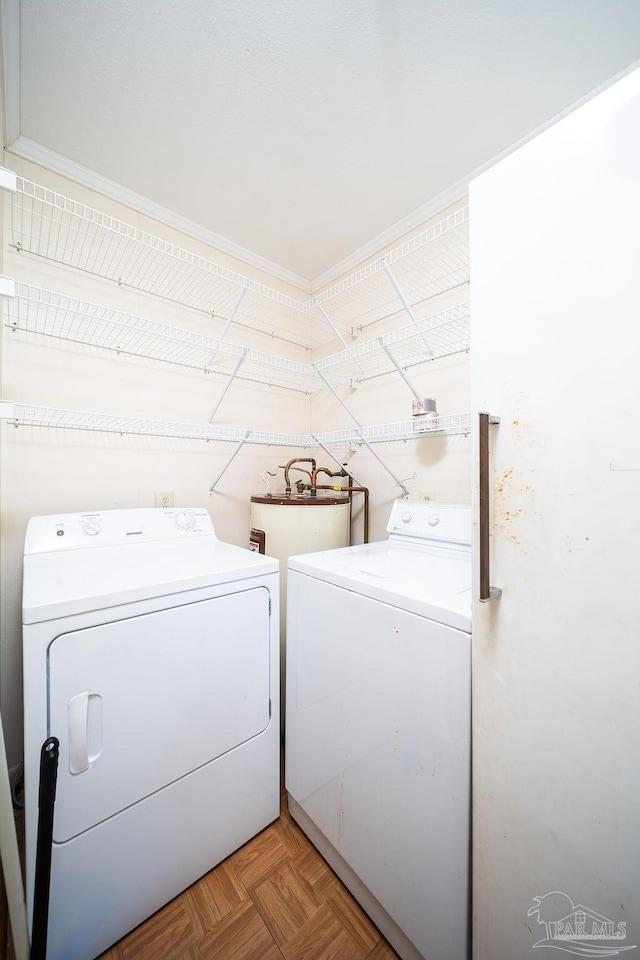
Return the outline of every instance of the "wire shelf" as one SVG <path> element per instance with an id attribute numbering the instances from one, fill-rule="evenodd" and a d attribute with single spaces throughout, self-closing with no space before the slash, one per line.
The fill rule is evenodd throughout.
<path id="1" fill-rule="evenodd" d="M 285 388 L 309 394 L 323 387 L 315 370 L 321 370 L 335 385 L 345 385 L 394 372 L 394 367 L 383 347 L 391 348 L 397 362 L 405 368 L 469 350 L 469 303 L 461 304 L 399 328 L 382 337 L 361 342 L 346 350 L 326 357 L 314 364 L 299 362 L 196 333 L 26 284 L 17 284 L 15 297 L 6 301 L 6 326 L 11 330 L 28 332 L 112 351 L 184 366 L 192 369 Z"/>
<path id="2" fill-rule="evenodd" d="M 23 178 L 17 178 L 17 190 L 9 196 L 8 230 L 12 247 L 206 313 L 216 321 L 218 335 L 229 325 L 310 348 L 332 341 L 336 330 L 342 335 L 350 335 L 408 308 L 418 308 L 436 295 L 469 282 L 468 210 L 466 206 L 315 297 L 305 301 L 296 300 L 178 246 Z"/>
<path id="3" fill-rule="evenodd" d="M 313 302 L 322 306 L 338 328 L 354 334 L 407 308 L 397 287 L 411 309 L 418 308 L 433 297 L 467 283 L 469 279 L 468 226 L 468 207 L 465 206 L 406 243 L 396 248 L 317 296 Z"/>
<path id="4" fill-rule="evenodd" d="M 30 181 L 18 177 L 16 192 L 8 196 L 11 209 L 9 221 L 10 242 L 17 249 L 72 267 L 207 313 L 225 323 L 232 315 L 241 296 L 242 302 L 234 321 L 244 327 L 305 346 L 309 345 L 310 334 L 308 311 L 305 303 L 295 300 L 211 261 Z"/>
<path id="5" fill-rule="evenodd" d="M 458 413 L 430 418 L 414 418 L 413 420 L 365 427 L 357 427 L 344 430 L 315 435 L 316 440 L 329 445 L 334 444 L 357 443 L 361 441 L 375 443 L 431 437 L 438 437 L 456 435 L 467 435 L 470 431 L 470 413 Z"/>
<path id="6" fill-rule="evenodd" d="M 405 369 L 469 350 L 470 338 L 470 321 L 469 302 L 439 312 L 422 320 L 401 327 L 381 337 L 364 341 L 355 345 L 349 349 L 322 359 L 315 364 L 315 368 L 324 371 L 335 383 L 339 378 L 356 382 L 390 373 L 396 369 L 383 348 L 391 350 L 399 365 Z"/>
<path id="7" fill-rule="evenodd" d="M 6 301 L 6 326 L 13 331 L 19 330 L 126 354 L 162 361 L 205 372 L 233 376 L 239 361 L 243 363 L 235 375 L 241 379 L 278 386 L 306 393 L 319 388 L 312 380 L 310 365 L 199 334 L 29 285 L 18 283 L 15 298 Z"/>
<path id="8" fill-rule="evenodd" d="M 160 437 L 255 444 L 296 448 L 358 443 L 365 441 L 372 443 L 461 434 L 470 433 L 470 414 L 464 413 L 437 417 L 428 421 L 417 419 L 410 421 L 317 434 L 299 435 L 258 431 L 236 428 L 137 418 L 2 401 L 0 405 L 0 418 L 16 426 L 26 426 Z"/>
<path id="9" fill-rule="evenodd" d="M 173 364 L 217 375 L 268 384 L 309 394 L 325 386 L 349 385 L 469 350 L 469 303 L 461 303 L 428 316 L 431 299 L 468 283 L 468 208 L 464 207 L 307 302 L 295 300 L 206 259 L 20 177 L 10 198 L 9 234 L 14 248 L 194 309 L 210 318 L 215 336 L 207 336 L 23 283 L 18 285 L 15 298 L 6 302 L 6 326 L 15 332 L 21 331 Z M 310 435 L 297 435 L 84 412 L 23 404 L 0 403 L 0 417 L 19 425 L 226 442 L 301 448 L 322 445 L 354 445 L 469 433 L 469 414 L 459 414 Z M 233 342 L 233 333 L 242 341 L 248 330 L 306 348 L 332 343 L 339 335 L 346 349 L 313 363 L 303 363 Z M 344 339 L 405 312 L 411 323 L 349 346 Z"/>

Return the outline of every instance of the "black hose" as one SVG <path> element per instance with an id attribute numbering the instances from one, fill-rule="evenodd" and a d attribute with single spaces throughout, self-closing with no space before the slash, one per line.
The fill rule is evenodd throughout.
<path id="1" fill-rule="evenodd" d="M 50 737 L 42 744 L 40 760 L 39 807 L 34 891 L 33 917 L 30 960 L 45 960 L 46 954 L 50 885 L 54 808 L 56 789 L 59 746 L 59 741 L 54 737 Z"/>

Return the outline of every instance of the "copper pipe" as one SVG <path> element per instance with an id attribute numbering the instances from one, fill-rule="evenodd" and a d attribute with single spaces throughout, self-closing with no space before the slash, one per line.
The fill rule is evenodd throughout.
<path id="1" fill-rule="evenodd" d="M 353 486 L 339 487 L 328 485 L 319 485 L 314 489 L 325 490 L 340 491 L 351 494 L 354 493 L 363 493 L 364 497 L 364 509 L 363 532 L 363 543 L 369 543 L 369 489 L 365 487 Z"/>
<path id="2" fill-rule="evenodd" d="M 312 458 L 292 458 L 284 467 L 285 488 L 287 492 L 291 492 L 291 487 L 289 477 L 289 471 L 292 465 L 296 463 L 304 462 L 312 464 L 312 470 L 315 470 L 316 466 L 316 461 Z"/>
<path id="3" fill-rule="evenodd" d="M 311 486 L 312 488 L 316 487 L 317 474 L 322 473 L 326 474 L 330 477 L 345 477 L 350 476 L 344 468 L 344 466 L 340 471 L 332 472 L 328 467 L 318 467 L 313 470 L 311 477 Z"/>
<path id="4" fill-rule="evenodd" d="M 289 469 L 305 474 L 308 478 L 309 476 L 309 481 L 311 481 L 311 473 L 310 471 L 300 467 L 299 467 L 294 466 Z M 310 487 L 310 482 L 309 485 Z"/>

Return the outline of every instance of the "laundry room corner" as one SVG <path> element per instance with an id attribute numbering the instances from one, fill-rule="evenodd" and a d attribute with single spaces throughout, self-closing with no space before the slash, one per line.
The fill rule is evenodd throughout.
<path id="1" fill-rule="evenodd" d="M 613 956 L 640 948 L 638 693 L 638 396 L 635 346 L 636 213 L 640 206 L 640 3 L 620 0 L 526 4 L 519 0 L 292 2 L 0 0 L 0 707 L 4 739 L 0 850 L 10 918 L 5 926 L 0 882 L 0 960 L 527 960 L 542 950 Z M 54 746 L 55 786 L 41 804 L 39 760 Z"/>
<path id="2" fill-rule="evenodd" d="M 468 407 L 468 361 L 463 335 L 466 261 L 464 217 L 459 224 L 461 204 L 434 213 L 420 229 L 418 239 L 436 262 L 424 282 L 433 321 L 404 310 L 384 272 L 382 276 L 391 296 L 389 317 L 340 340 L 325 323 L 322 346 L 313 346 L 308 293 L 244 263 L 25 158 L 6 152 L 5 161 L 22 183 L 22 194 L 5 200 L 5 269 L 21 279 L 16 300 L 6 304 L 3 331 L 3 396 L 27 401 L 36 418 L 52 413 L 63 420 L 33 428 L 19 419 L 2 423 L 3 569 L 3 704 L 8 717 L 8 750 L 13 764 L 21 758 L 21 673 L 20 604 L 22 544 L 28 518 L 57 512 L 154 506 L 157 491 L 170 491 L 175 506 L 205 505 L 222 540 L 248 546 L 250 497 L 265 491 L 264 480 L 294 455 L 310 452 L 335 470 L 344 464 L 370 493 L 370 537 L 382 536 L 391 504 L 399 495 L 463 503 L 468 497 L 470 445 L 467 429 L 444 430 L 416 443 L 411 390 L 397 374 L 379 341 L 419 362 L 435 346 L 441 359 L 412 369 L 412 390 L 436 398 L 438 413 L 457 415 Z M 215 259 L 223 276 L 240 266 L 247 279 L 222 310 L 228 319 L 207 315 L 188 306 L 97 275 L 100 264 L 76 269 L 80 239 L 69 242 L 69 255 L 59 248 L 68 230 L 63 220 L 56 228 L 60 240 L 47 256 L 29 251 L 25 228 L 40 231 L 39 244 L 52 243 L 48 220 L 71 193 L 80 218 L 109 218 L 113 222 L 193 259 L 194 269 Z M 204 343 L 214 329 L 223 333 L 236 308 L 256 314 L 255 329 L 243 328 L 244 346 L 240 352 L 231 342 L 211 347 L 203 369 L 193 370 L 193 362 L 164 363 L 119 340 L 131 324 L 146 324 L 155 338 L 157 357 L 168 360 L 177 336 Z M 266 336 L 251 298 L 263 297 L 266 290 L 280 323 L 288 324 L 281 337 Z M 437 275 L 441 259 L 454 256 L 461 290 L 441 290 Z M 315 369 L 331 371 L 344 355 L 356 376 L 337 380 L 339 393 L 332 392 Z M 373 428 L 375 445 L 358 437 L 356 425 L 392 422 L 389 437 Z M 341 294 L 340 280 L 313 295 L 329 309 Z M 364 536 L 362 507 L 354 502 L 351 543 Z M 319 435 L 346 439 L 331 442 L 330 456 L 315 440 Z M 270 363 L 269 386 L 260 381 L 259 363 Z M 417 242 L 402 239 L 399 251 L 404 258 Z M 205 428 L 191 428 L 210 420 L 214 439 L 203 439 Z M 436 331 L 429 337 L 416 335 L 430 325 Z M 367 358 L 373 348 L 385 365 Z M 115 427 L 101 425 L 106 413 Z M 445 241 L 437 239 L 445 224 Z"/>

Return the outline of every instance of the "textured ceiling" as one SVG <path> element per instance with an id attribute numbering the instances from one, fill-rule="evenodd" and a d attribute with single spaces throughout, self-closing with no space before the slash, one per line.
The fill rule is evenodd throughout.
<path id="1" fill-rule="evenodd" d="M 421 207 L 425 209 L 494 157 L 640 57 L 640 2 L 631 0 L 138 0 L 2 0 L 6 68 L 16 65 L 7 97 L 19 98 L 19 120 L 7 123 L 16 153 L 27 140 L 132 190 L 308 281 L 319 277 Z M 7 104 L 7 118 L 18 117 L 16 105 Z"/>

